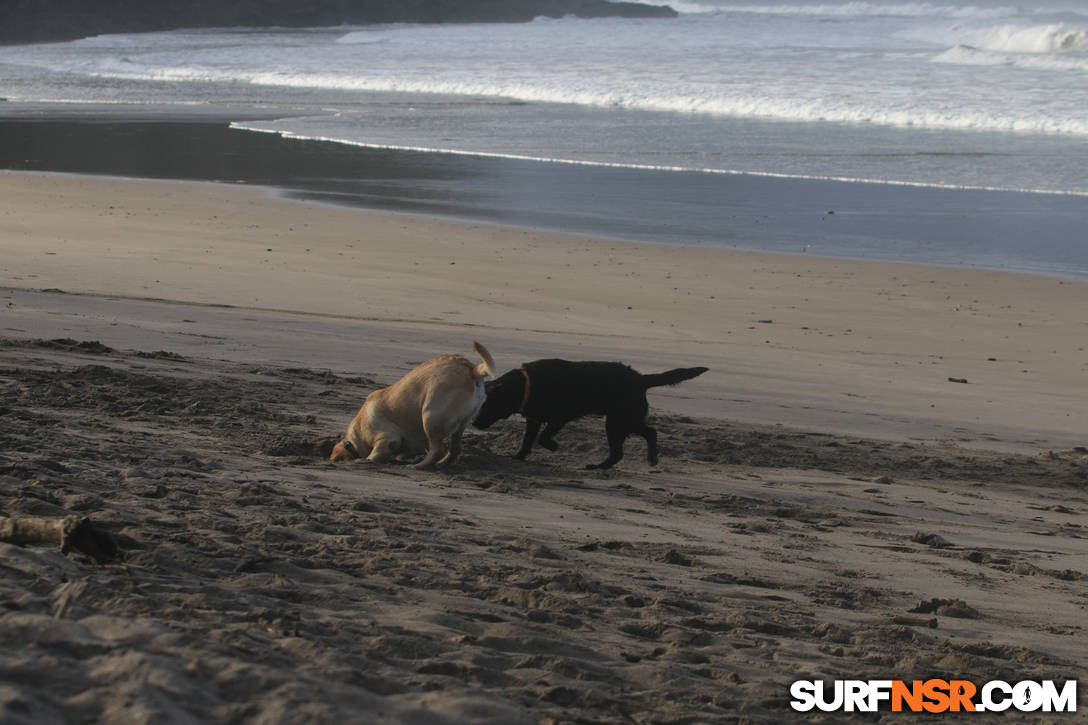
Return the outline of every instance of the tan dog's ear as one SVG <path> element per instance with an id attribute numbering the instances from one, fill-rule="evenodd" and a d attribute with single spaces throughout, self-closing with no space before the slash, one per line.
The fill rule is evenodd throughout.
<path id="1" fill-rule="evenodd" d="M 345 443 L 345 441 L 339 441 L 333 448 L 330 458 L 331 461 L 350 461 L 355 459 L 356 457 Z"/>

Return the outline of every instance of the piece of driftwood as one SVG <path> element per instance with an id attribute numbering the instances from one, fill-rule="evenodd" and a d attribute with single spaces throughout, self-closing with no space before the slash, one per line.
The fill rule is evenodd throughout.
<path id="1" fill-rule="evenodd" d="M 118 551 L 117 544 L 109 533 L 95 526 L 89 518 L 78 516 L 44 518 L 31 517 L 23 518 L 10 518 L 0 522 L 0 541 L 20 545 L 37 543 L 54 544 L 59 546 L 62 553 L 66 554 L 73 549 L 89 556 L 99 563 L 104 563 L 116 558 Z"/>
<path id="2" fill-rule="evenodd" d="M 915 626 L 933 628 L 938 628 L 938 619 L 935 617 L 929 618 L 921 617 L 899 616 L 895 616 L 891 619 L 894 623 L 907 626 Z"/>

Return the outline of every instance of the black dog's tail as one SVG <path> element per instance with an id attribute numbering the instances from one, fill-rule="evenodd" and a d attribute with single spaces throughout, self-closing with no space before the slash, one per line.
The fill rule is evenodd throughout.
<path id="1" fill-rule="evenodd" d="M 707 367 L 695 367 L 691 368 L 679 368 L 656 374 L 643 374 L 642 379 L 643 385 L 647 388 L 670 385 L 675 385 L 698 376 L 708 371 Z"/>

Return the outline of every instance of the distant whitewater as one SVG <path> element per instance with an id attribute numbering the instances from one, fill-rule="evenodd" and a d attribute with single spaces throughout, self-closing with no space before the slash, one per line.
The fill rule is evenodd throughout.
<path id="1" fill-rule="evenodd" d="M 237 128 L 360 145 L 607 165 L 872 181 L 940 187 L 993 188 L 1088 194 L 1088 8 L 1082 0 L 1045 0 L 1030 9 L 999 0 L 734 2 L 705 0 L 670 4 L 683 14 L 677 20 L 544 20 L 518 25 L 384 26 L 302 30 L 238 29 L 98 37 L 70 43 L 0 48 L 0 81 L 11 101 L 230 103 L 284 109 L 283 120 L 237 123 Z"/>

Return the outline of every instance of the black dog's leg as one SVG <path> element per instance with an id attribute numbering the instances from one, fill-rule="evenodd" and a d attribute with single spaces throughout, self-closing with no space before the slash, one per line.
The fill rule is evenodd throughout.
<path id="1" fill-rule="evenodd" d="M 589 464 L 586 469 L 609 469 L 623 457 L 623 447 L 625 439 L 629 433 L 625 422 L 617 422 L 617 418 L 610 416 L 606 421 L 606 431 L 609 447 L 609 455 L 605 460 L 598 464 Z"/>
<path id="2" fill-rule="evenodd" d="M 550 421 L 545 426 L 542 433 L 537 440 L 538 444 L 553 452 L 559 449 L 559 445 L 553 438 L 568 421 L 564 421 L 558 422 Z"/>
<path id="3" fill-rule="evenodd" d="M 647 425 L 643 425 L 640 433 L 647 443 L 647 455 L 650 465 L 657 466 L 658 460 L 657 433 L 655 429 Z"/>
<path id="4" fill-rule="evenodd" d="M 526 428 L 521 447 L 514 457 L 520 460 L 525 459 L 529 454 L 540 430 L 541 425 L 541 421 L 537 419 L 527 419 Z"/>

